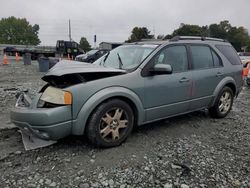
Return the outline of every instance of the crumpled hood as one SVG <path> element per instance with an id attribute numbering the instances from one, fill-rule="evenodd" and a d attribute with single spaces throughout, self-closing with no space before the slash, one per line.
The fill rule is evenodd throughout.
<path id="1" fill-rule="evenodd" d="M 42 79 L 48 76 L 60 76 L 68 74 L 81 73 L 92 73 L 96 72 L 97 73 L 104 72 L 123 73 L 127 72 L 124 70 L 107 67 L 102 66 L 95 64 L 86 63 L 82 62 L 71 61 L 67 60 L 63 60 L 63 61 L 58 62 L 54 67 L 47 72 L 47 73 Z"/>
<path id="2" fill-rule="evenodd" d="M 57 83 L 66 81 L 65 82 L 70 79 L 71 80 L 75 80 L 81 77 L 81 81 L 86 80 L 84 81 L 99 79 L 112 76 L 124 74 L 127 72 L 124 70 L 107 67 L 105 67 L 100 65 L 87 63 L 80 62 L 67 60 L 63 60 L 63 61 L 58 62 L 55 66 L 48 71 L 45 76 L 42 77 L 43 80 L 50 83 L 56 81 Z M 80 81 L 73 81 L 75 84 L 75 82 L 79 83 Z M 73 79 L 71 78 L 74 77 Z"/>

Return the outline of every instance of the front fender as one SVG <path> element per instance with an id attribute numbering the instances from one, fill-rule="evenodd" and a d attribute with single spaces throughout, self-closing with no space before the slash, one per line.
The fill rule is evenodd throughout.
<path id="1" fill-rule="evenodd" d="M 216 99 L 219 94 L 219 93 L 225 85 L 229 84 L 233 84 L 236 89 L 236 84 L 235 80 L 231 77 L 224 77 L 226 78 L 222 79 L 215 89 L 214 91 L 212 100 L 209 106 L 212 107 L 215 103 Z"/>
<path id="2" fill-rule="evenodd" d="M 77 135 L 81 135 L 83 134 L 89 117 L 95 108 L 104 101 L 110 98 L 117 97 L 124 97 L 132 101 L 134 104 L 136 108 L 138 113 L 137 122 L 138 125 L 142 124 L 145 118 L 145 114 L 143 106 L 141 101 L 137 94 L 130 90 L 126 88 L 122 87 L 109 87 L 99 91 L 90 97 L 85 103 L 78 114 L 75 120 L 73 120 L 72 133 L 73 134 Z"/>

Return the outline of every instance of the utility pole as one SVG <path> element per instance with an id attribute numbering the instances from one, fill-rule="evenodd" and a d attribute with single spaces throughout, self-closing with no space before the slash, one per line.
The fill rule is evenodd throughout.
<path id="1" fill-rule="evenodd" d="M 72 41 L 71 34 L 71 23 L 69 19 L 69 40 Z"/>
<path id="2" fill-rule="evenodd" d="M 94 48 L 96 48 L 96 43 L 97 39 L 96 35 L 94 35 Z"/>
<path id="3" fill-rule="evenodd" d="M 154 38 L 157 38 L 155 34 L 155 25 L 153 25 L 153 32 Z"/>

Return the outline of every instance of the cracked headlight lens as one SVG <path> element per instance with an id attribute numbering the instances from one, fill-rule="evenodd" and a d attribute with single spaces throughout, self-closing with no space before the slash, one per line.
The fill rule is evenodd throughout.
<path id="1" fill-rule="evenodd" d="M 65 105 L 71 105 L 72 103 L 72 96 L 71 92 L 62 90 L 57 88 L 52 87 L 48 87 L 44 92 L 41 97 L 39 103 L 42 103 L 42 101 L 43 101 L 54 104 Z M 37 105 L 41 106 L 39 104 Z"/>

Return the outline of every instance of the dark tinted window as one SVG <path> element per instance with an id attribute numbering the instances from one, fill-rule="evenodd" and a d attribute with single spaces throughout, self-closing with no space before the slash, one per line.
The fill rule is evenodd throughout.
<path id="1" fill-rule="evenodd" d="M 216 67 L 222 66 L 222 62 L 221 61 L 217 54 L 212 50 L 211 50 L 213 58 L 215 68 Z"/>
<path id="2" fill-rule="evenodd" d="M 217 49 L 226 57 L 231 64 L 236 65 L 240 65 L 241 63 L 240 59 L 237 54 L 233 47 L 232 46 L 224 45 L 216 45 Z"/>
<path id="3" fill-rule="evenodd" d="M 105 50 L 101 50 L 98 52 L 102 55 L 108 52 Z"/>
<path id="4" fill-rule="evenodd" d="M 172 66 L 173 70 L 173 72 L 179 72 L 184 71 L 188 69 L 188 62 L 186 48 L 185 46 L 170 46 L 172 47 L 168 47 L 161 51 L 155 58 L 155 64 L 169 64 Z"/>
<path id="5" fill-rule="evenodd" d="M 206 46 L 200 46 L 196 45 L 194 46 L 190 46 L 192 54 L 193 65 L 193 69 L 200 69 L 213 67 L 213 59 L 210 48 Z"/>

